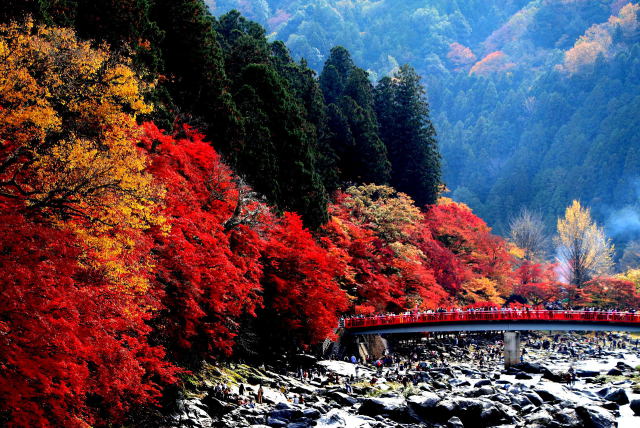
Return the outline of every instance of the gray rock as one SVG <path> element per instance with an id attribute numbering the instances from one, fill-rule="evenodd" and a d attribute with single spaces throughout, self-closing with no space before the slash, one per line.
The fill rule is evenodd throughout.
<path id="1" fill-rule="evenodd" d="M 335 391 L 327 393 L 327 396 L 342 406 L 351 406 L 357 403 L 358 401 L 357 399 L 345 393 Z"/>
<path id="2" fill-rule="evenodd" d="M 599 371 L 577 369 L 575 372 L 577 377 L 583 378 L 592 377 L 596 377 L 600 375 Z"/>
<path id="3" fill-rule="evenodd" d="M 433 413 L 436 406 L 441 400 L 439 396 L 434 393 L 426 393 L 419 395 L 414 395 L 407 398 L 407 404 L 411 410 L 421 417 L 425 418 L 429 418 L 433 417 Z"/>
<path id="4" fill-rule="evenodd" d="M 462 422 L 459 417 L 453 416 L 455 417 L 451 417 L 447 422 L 447 428 L 464 428 L 464 426 Z"/>
<path id="5" fill-rule="evenodd" d="M 582 427 L 582 420 L 578 416 L 574 409 L 564 409 L 554 414 L 554 419 L 561 424 L 562 427 L 571 428 L 577 428 Z"/>
<path id="6" fill-rule="evenodd" d="M 267 425 L 274 428 L 283 428 L 287 426 L 289 424 L 285 421 L 280 419 L 269 417 L 267 419 Z"/>
<path id="7" fill-rule="evenodd" d="M 512 367 L 518 370 L 526 373 L 537 374 L 541 374 L 548 370 L 547 368 L 541 365 L 536 363 L 527 362 L 523 362 L 514 365 Z"/>
<path id="8" fill-rule="evenodd" d="M 484 379 L 477 382 L 476 382 L 474 386 L 477 388 L 484 386 L 492 385 L 492 381 L 488 379 Z"/>
<path id="9" fill-rule="evenodd" d="M 395 397 L 393 398 L 366 398 L 362 403 L 358 411 L 359 414 L 374 417 L 381 415 L 386 415 L 392 420 L 400 422 L 410 422 L 416 420 L 410 415 L 406 400 L 401 397 Z"/>
<path id="10" fill-rule="evenodd" d="M 222 401 L 218 399 L 214 396 L 213 391 L 211 391 L 203 398 L 203 402 L 207 407 L 207 413 L 211 416 L 216 416 L 220 417 L 225 415 L 235 410 L 238 406 L 233 404 Z"/>
<path id="11" fill-rule="evenodd" d="M 515 379 L 524 380 L 530 380 L 534 378 L 530 375 L 524 372 L 520 372 L 515 375 Z"/>
<path id="12" fill-rule="evenodd" d="M 607 375 L 612 376 L 621 376 L 623 373 L 620 369 L 616 368 L 611 368 L 607 373 Z"/>
<path id="13" fill-rule="evenodd" d="M 276 419 L 279 419 L 285 421 L 290 421 L 302 417 L 303 413 L 297 409 L 280 409 L 278 410 L 274 410 L 269 413 L 269 417 Z"/>
<path id="14" fill-rule="evenodd" d="M 473 391 L 472 392 L 472 396 L 478 397 L 480 396 L 484 396 L 491 395 L 495 393 L 495 390 L 490 386 L 483 386 Z"/>
<path id="15" fill-rule="evenodd" d="M 556 401 L 560 401 L 562 399 L 555 392 L 550 390 L 543 385 L 538 385 L 534 390 L 539 396 L 540 398 L 546 402 Z"/>
<path id="16" fill-rule="evenodd" d="M 615 388 L 617 389 L 614 389 L 608 394 L 604 397 L 607 400 L 615 403 L 619 405 L 624 405 L 629 403 L 630 401 L 624 389 L 620 388 Z"/>
<path id="17" fill-rule="evenodd" d="M 319 419 L 321 416 L 321 412 L 317 409 L 313 408 L 303 409 L 303 415 L 305 418 L 314 419 Z"/>
<path id="18" fill-rule="evenodd" d="M 547 425 L 552 420 L 552 416 L 547 411 L 543 409 L 539 409 L 539 410 L 533 413 L 526 416 L 524 420 L 528 423 L 536 423 L 542 425 Z"/>
<path id="19" fill-rule="evenodd" d="M 630 406 L 631 410 L 633 411 L 635 415 L 640 416 L 640 399 L 635 399 L 631 401 Z"/>
<path id="20" fill-rule="evenodd" d="M 177 402 L 178 411 L 174 414 L 170 416 L 168 422 L 170 426 L 204 428 L 212 427 L 213 421 L 205 410 L 207 406 L 197 399 L 179 399 Z"/>
<path id="21" fill-rule="evenodd" d="M 616 363 L 616 367 L 621 370 L 626 371 L 631 371 L 635 370 L 633 367 L 626 363 L 622 361 L 620 361 Z"/>
<path id="22" fill-rule="evenodd" d="M 593 406 L 580 406 L 575 409 L 577 414 L 583 422 L 586 428 L 612 428 L 617 427 L 617 423 L 613 416 L 606 410 Z"/>

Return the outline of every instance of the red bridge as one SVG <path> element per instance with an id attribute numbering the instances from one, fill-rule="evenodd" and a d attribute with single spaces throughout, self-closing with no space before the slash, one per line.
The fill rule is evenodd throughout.
<path id="1" fill-rule="evenodd" d="M 626 312 L 555 310 L 504 310 L 466 311 L 459 311 L 389 315 L 380 315 L 364 317 L 345 318 L 340 325 L 353 334 L 368 334 L 405 333 L 435 331 L 512 331 L 533 330 L 632 331 L 640 331 L 640 313 Z"/>

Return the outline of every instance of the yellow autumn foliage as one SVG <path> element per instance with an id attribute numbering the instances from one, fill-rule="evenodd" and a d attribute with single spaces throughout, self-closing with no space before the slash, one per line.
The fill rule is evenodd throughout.
<path id="1" fill-rule="evenodd" d="M 105 46 L 95 48 L 88 42 L 79 40 L 72 30 L 27 24 L 0 25 L 0 148 L 0 194 L 5 197 L 24 201 L 25 207 L 45 214 L 60 226 L 73 230 L 86 245 L 86 263 L 97 264 L 117 285 L 139 292 L 147 288 L 143 273 L 145 262 L 125 264 L 122 252 L 136 250 L 135 234 L 151 225 L 163 225 L 164 220 L 155 215 L 157 202 L 162 200 L 163 192 L 146 172 L 146 159 L 135 144 L 141 132 L 136 121 L 137 115 L 151 112 L 151 107 L 144 101 L 142 85 L 127 60 L 114 57 Z"/>
<path id="2" fill-rule="evenodd" d="M 483 302 L 490 302 L 501 306 L 504 302 L 504 299 L 500 297 L 496 282 L 486 277 L 481 277 L 479 278 L 475 278 L 465 282 L 463 288 L 467 294 L 468 303 Z"/>
<path id="3" fill-rule="evenodd" d="M 558 261 L 560 265 L 560 270 L 564 280 L 569 283 L 581 286 L 594 277 L 607 274 L 613 265 L 612 257 L 613 247 L 601 228 L 591 219 L 590 209 L 582 207 L 579 201 L 574 200 L 572 204 L 566 209 L 564 217 L 557 219 L 557 233 L 556 242 L 558 246 Z"/>

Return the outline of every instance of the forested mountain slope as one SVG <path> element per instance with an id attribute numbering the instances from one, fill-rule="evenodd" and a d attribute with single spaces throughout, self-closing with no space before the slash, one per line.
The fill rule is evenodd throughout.
<path id="1" fill-rule="evenodd" d="M 640 111 L 640 42 L 637 4 L 623 0 L 500 0 L 365 1 L 217 0 L 208 3 L 216 15 L 235 7 L 265 25 L 274 38 L 284 40 L 296 56 L 306 58 L 312 68 L 319 70 L 333 44 L 348 47 L 356 63 L 370 71 L 376 79 L 409 61 L 425 80 L 443 159 L 443 176 L 455 199 L 467 202 L 500 232 L 504 232 L 510 216 L 524 206 L 541 211 L 550 226 L 570 201 L 576 197 L 591 206 L 598 221 L 610 221 L 612 213 L 637 201 L 636 184 L 639 163 L 637 118 Z"/>

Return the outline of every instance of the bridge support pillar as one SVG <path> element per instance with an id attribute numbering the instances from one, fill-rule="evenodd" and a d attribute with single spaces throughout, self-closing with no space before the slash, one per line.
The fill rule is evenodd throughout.
<path id="1" fill-rule="evenodd" d="M 520 338 L 520 332 L 516 331 L 512 332 L 506 331 L 504 334 L 504 352 L 505 368 L 509 368 L 511 366 L 520 362 L 521 353 Z"/>
<path id="2" fill-rule="evenodd" d="M 387 340 L 379 335 L 365 335 L 360 337 L 359 341 L 357 344 L 357 350 L 360 357 L 364 362 L 368 357 L 376 359 L 381 357 L 385 355 L 388 349 L 388 345 Z"/>

